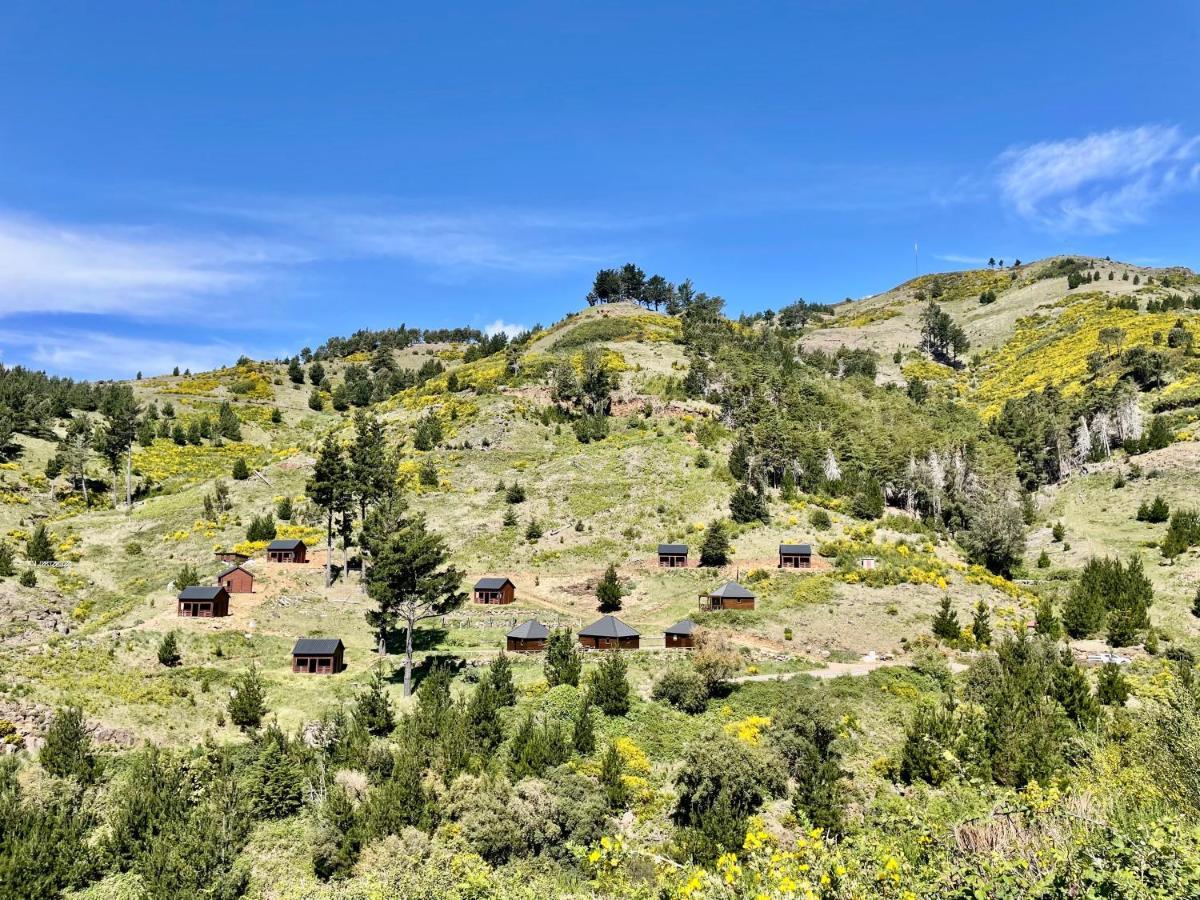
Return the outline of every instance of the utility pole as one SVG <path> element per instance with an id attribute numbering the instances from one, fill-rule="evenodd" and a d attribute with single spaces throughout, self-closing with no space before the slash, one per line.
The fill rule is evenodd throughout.
<path id="1" fill-rule="evenodd" d="M 919 244 L 914 241 L 914 277 L 919 277 Z"/>

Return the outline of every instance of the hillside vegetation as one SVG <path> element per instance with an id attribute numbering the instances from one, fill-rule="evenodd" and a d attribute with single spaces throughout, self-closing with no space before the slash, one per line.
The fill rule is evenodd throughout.
<path id="1" fill-rule="evenodd" d="M 284 359 L 94 385 L 0 369 L 0 745 L 0 895 L 89 898 L 224 897 L 915 897 L 1200 896 L 1198 699 L 1191 668 L 1200 640 L 1199 358 L 1193 350 L 1200 282 L 1191 272 L 1066 257 L 915 279 L 879 296 L 826 308 L 804 302 L 731 321 L 721 299 L 630 266 L 600 272 L 580 311 L 512 339 L 465 329 L 361 331 Z M 247 556 L 255 591 L 232 595 L 228 618 L 179 618 L 175 595 L 187 584 L 212 584 L 231 551 Z M 303 637 L 340 637 L 347 669 L 333 676 L 292 674 L 291 646 Z M 607 612 L 641 632 L 639 650 L 579 653 L 575 633 Z M 506 633 L 530 617 L 552 629 L 542 654 L 502 654 Z M 703 610 L 697 598 L 732 580 L 756 594 L 753 610 Z M 473 604 L 470 588 L 482 576 L 508 577 L 517 587 L 512 605 Z M 305 541 L 307 563 L 267 563 L 265 546 L 278 537 Z M 668 649 L 663 629 L 687 618 L 697 623 L 695 650 Z M 778 568 L 779 544 L 810 544 L 811 569 Z M 659 543 L 688 544 L 687 568 L 659 567 Z"/>

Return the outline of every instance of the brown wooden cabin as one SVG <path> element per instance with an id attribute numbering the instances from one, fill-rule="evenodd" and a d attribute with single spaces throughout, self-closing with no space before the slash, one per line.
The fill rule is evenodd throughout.
<path id="1" fill-rule="evenodd" d="M 293 673 L 316 674 L 335 674 L 344 670 L 344 645 L 339 638 L 302 638 L 297 641 L 292 652 L 292 669 Z"/>
<path id="2" fill-rule="evenodd" d="M 687 566 L 688 548 L 687 544 L 659 544 L 658 549 L 658 566 L 674 568 Z"/>
<path id="3" fill-rule="evenodd" d="M 812 548 L 810 544 L 781 544 L 778 549 L 779 553 L 779 568 L 808 569 L 812 567 Z"/>
<path id="4" fill-rule="evenodd" d="M 184 588 L 177 597 L 177 615 L 181 617 L 222 617 L 229 615 L 229 595 L 226 589 L 220 585 L 212 586 L 192 585 Z"/>
<path id="5" fill-rule="evenodd" d="M 614 616 L 607 615 L 579 631 L 579 643 L 584 649 L 605 650 L 637 650 L 640 645 L 640 633 Z"/>
<path id="6" fill-rule="evenodd" d="M 550 630 L 544 625 L 535 619 L 531 619 L 514 628 L 506 635 L 506 648 L 507 652 L 524 653 L 536 653 L 544 651 Z"/>
<path id="7" fill-rule="evenodd" d="M 699 596 L 699 607 L 701 611 L 722 610 L 753 610 L 755 606 L 755 594 L 736 582 L 727 582 L 709 594 Z"/>
<path id="8" fill-rule="evenodd" d="M 473 589 L 474 602 L 489 604 L 508 604 L 515 601 L 515 585 L 508 578 L 486 577 L 476 582 Z"/>
<path id="9" fill-rule="evenodd" d="M 307 563 L 307 548 L 304 542 L 298 539 L 278 539 L 270 542 L 266 550 L 268 561 L 282 563 Z"/>
<path id="10" fill-rule="evenodd" d="M 249 555 L 233 551 L 218 551 L 216 554 L 217 559 L 223 562 L 239 565 L 249 560 Z"/>
<path id="11" fill-rule="evenodd" d="M 665 647 L 669 648 L 692 649 L 695 645 L 695 636 L 696 624 L 690 619 L 685 619 L 671 626 L 664 630 L 664 639 Z"/>
<path id="12" fill-rule="evenodd" d="M 217 583 L 230 594 L 239 593 L 254 593 L 254 576 L 252 572 L 240 565 L 233 565 L 217 575 Z"/>

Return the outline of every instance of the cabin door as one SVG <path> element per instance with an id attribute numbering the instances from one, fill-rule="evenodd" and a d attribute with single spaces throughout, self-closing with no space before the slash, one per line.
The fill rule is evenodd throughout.
<path id="1" fill-rule="evenodd" d="M 309 658 L 307 661 L 307 672 L 314 675 L 317 671 L 317 658 Z"/>

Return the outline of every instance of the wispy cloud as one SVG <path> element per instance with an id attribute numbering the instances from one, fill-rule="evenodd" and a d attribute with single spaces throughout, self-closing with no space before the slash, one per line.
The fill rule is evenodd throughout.
<path id="1" fill-rule="evenodd" d="M 1110 234 L 1127 225 L 1143 223 L 1151 210 L 1172 195 L 1200 187 L 1200 136 L 1187 135 L 1175 126 L 1150 125 L 1097 133 L 1078 138 L 1044 142 L 1008 150 L 1000 158 L 1000 187 L 1004 197 L 1020 216 L 1052 231 Z"/>
<path id="2" fill-rule="evenodd" d="M 957 264 L 970 265 L 982 265 L 986 263 L 986 258 L 949 253 L 944 254 L 934 254 L 934 258 L 941 261 Z"/>
<path id="3" fill-rule="evenodd" d="M 154 230 L 53 224 L 0 212 L 0 315 L 24 312 L 102 313 L 151 316 L 166 312 L 164 301 L 182 304 L 242 289 L 261 280 L 273 265 L 298 260 L 301 251 L 253 239 L 234 239 L 217 236 L 198 238 L 170 236 Z"/>
<path id="4" fill-rule="evenodd" d="M 534 273 L 552 272 L 605 260 L 611 253 L 610 236 L 656 223 L 633 218 L 613 219 L 588 213 L 511 209 L 459 211 L 409 209 L 398 203 L 370 199 L 348 200 L 254 198 L 226 203 L 192 205 L 193 210 L 272 228 L 283 237 L 325 257 L 397 259 L 441 271 L 469 269 Z"/>
<path id="5" fill-rule="evenodd" d="M 149 375 L 168 373 L 176 366 L 194 371 L 205 371 L 231 364 L 249 349 L 235 344 L 217 341 L 198 343 L 125 336 L 89 330 L 63 329 L 46 331 L 0 330 L 0 346 L 19 346 L 25 349 L 24 360 L 55 373 L 85 378 L 131 378 L 138 370 Z"/>

